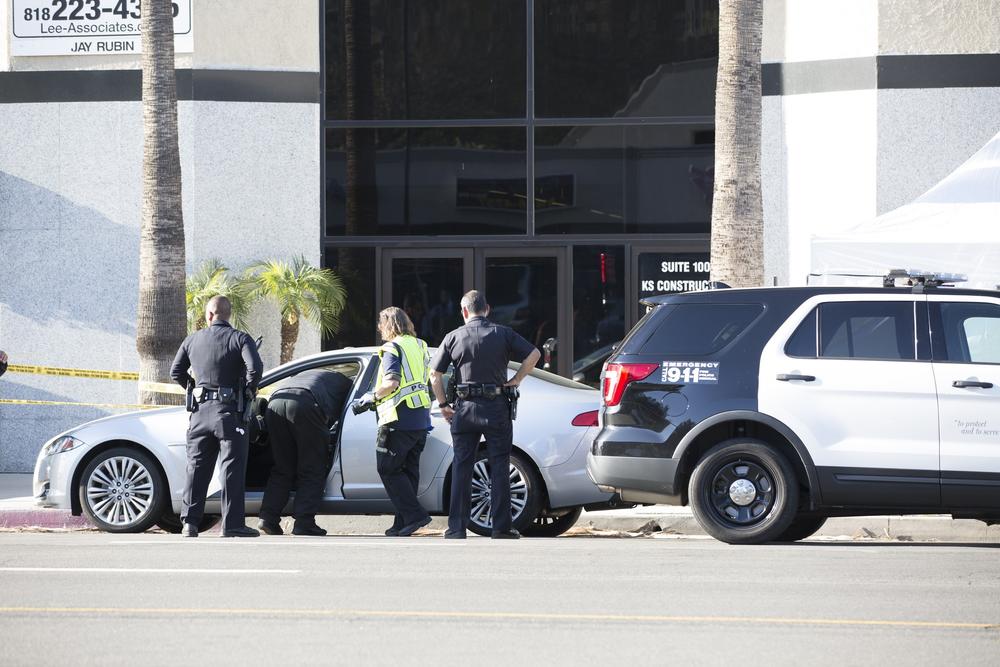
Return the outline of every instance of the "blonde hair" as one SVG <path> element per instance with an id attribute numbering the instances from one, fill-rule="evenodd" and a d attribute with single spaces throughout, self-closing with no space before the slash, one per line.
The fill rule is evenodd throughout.
<path id="1" fill-rule="evenodd" d="M 378 328 L 380 334 L 385 341 L 390 341 L 401 335 L 406 335 L 415 336 L 415 328 L 410 318 L 405 311 L 397 307 L 389 307 L 384 309 L 379 313 Z"/>

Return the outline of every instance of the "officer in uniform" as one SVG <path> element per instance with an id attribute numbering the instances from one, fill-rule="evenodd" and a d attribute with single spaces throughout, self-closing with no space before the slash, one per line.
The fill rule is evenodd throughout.
<path id="1" fill-rule="evenodd" d="M 337 371 L 319 368 L 304 371 L 282 381 L 271 395 L 267 405 L 265 417 L 274 463 L 263 497 L 258 528 L 269 535 L 281 535 L 280 517 L 291 492 L 295 488 L 293 534 L 321 536 L 327 533 L 315 523 L 315 516 L 320 508 L 323 490 L 330 463 L 329 447 L 330 427 L 340 420 L 353 382 Z"/>
<path id="2" fill-rule="evenodd" d="M 521 536 L 512 526 L 509 480 L 510 455 L 512 448 L 512 423 L 511 404 L 507 398 L 535 366 L 540 357 L 539 351 L 525 339 L 508 327 L 487 320 L 489 307 L 482 293 L 474 290 L 462 296 L 461 309 L 465 325 L 448 333 L 439 347 L 431 363 L 431 383 L 443 416 L 450 422 L 454 454 L 447 539 L 464 539 L 470 516 L 472 470 L 480 440 L 485 437 L 490 469 L 492 537 L 496 539 L 515 539 Z M 441 377 L 451 364 L 455 364 L 457 397 L 455 406 L 448 405 Z M 507 367 L 510 360 L 522 362 L 514 378 L 507 379 Z"/>
<path id="3" fill-rule="evenodd" d="M 171 378 L 190 391 L 188 410 L 192 410 L 187 435 L 187 474 L 181 518 L 183 523 L 182 536 L 197 537 L 197 528 L 203 516 L 207 490 L 217 459 L 221 453 L 223 537 L 257 537 L 259 532 L 245 525 L 244 501 L 248 445 L 247 427 L 243 413 L 260 379 L 263 366 L 254 341 L 247 333 L 234 329 L 228 322 L 232 309 L 230 301 L 224 295 L 211 298 L 206 307 L 206 320 L 210 326 L 187 337 L 178 351 L 171 369 Z"/>
<path id="4" fill-rule="evenodd" d="M 390 306 L 379 313 L 378 329 L 385 343 L 379 350 L 380 364 L 373 391 L 359 399 L 355 412 L 374 404 L 379 424 L 376 446 L 377 468 L 385 489 L 396 511 L 393 525 L 384 532 L 388 536 L 408 537 L 432 520 L 417 498 L 419 484 L 419 461 L 430 427 L 430 398 L 428 386 L 428 348 L 424 341 L 416 337 L 413 322 L 404 310 Z"/>

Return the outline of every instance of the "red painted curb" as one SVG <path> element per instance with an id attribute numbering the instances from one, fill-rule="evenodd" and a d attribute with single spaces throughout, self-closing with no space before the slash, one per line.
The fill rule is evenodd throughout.
<path id="1" fill-rule="evenodd" d="M 78 530 L 83 529 L 94 529 L 93 525 L 84 516 L 73 516 L 69 510 L 60 510 L 31 509 L 27 510 L 0 510 L 0 528 L 12 529 L 23 528 L 40 528 Z"/>

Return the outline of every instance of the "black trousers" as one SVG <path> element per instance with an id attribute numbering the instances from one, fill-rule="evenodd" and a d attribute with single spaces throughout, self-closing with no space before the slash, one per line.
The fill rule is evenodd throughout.
<path id="1" fill-rule="evenodd" d="M 393 526 L 398 529 L 427 518 L 429 514 L 419 502 L 417 494 L 419 487 L 419 460 L 426 443 L 427 430 L 389 430 L 385 446 L 389 453 L 377 452 L 377 469 L 390 500 L 396 511 Z"/>
<path id="2" fill-rule="evenodd" d="M 191 414 L 187 436 L 187 469 L 186 482 L 182 502 L 182 521 L 197 526 L 203 517 L 207 490 L 217 462 L 221 453 L 222 510 L 224 530 L 245 526 L 245 479 L 249 444 L 245 426 L 237 413 L 235 404 L 211 400 L 200 404 L 197 411 Z"/>
<path id="3" fill-rule="evenodd" d="M 490 514 L 493 532 L 508 532 L 512 526 L 509 468 L 512 445 L 512 423 L 510 418 L 508 401 L 502 397 L 494 399 L 474 399 L 458 401 L 451 425 L 453 452 L 452 482 L 449 513 L 449 532 L 464 533 L 470 520 L 472 471 L 480 441 L 485 437 L 491 481 L 491 509 Z"/>
<path id="4" fill-rule="evenodd" d="M 279 521 L 293 488 L 295 492 L 293 512 L 296 521 L 313 521 L 321 506 L 329 460 L 329 433 L 324 414 L 311 396 L 287 394 L 272 398 L 268 404 L 265 416 L 274 462 L 265 490 L 260 511 L 260 519 L 272 522 Z"/>

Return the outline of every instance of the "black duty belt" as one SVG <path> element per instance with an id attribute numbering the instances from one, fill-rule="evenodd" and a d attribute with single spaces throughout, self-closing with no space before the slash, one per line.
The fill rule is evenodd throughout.
<path id="1" fill-rule="evenodd" d="M 194 398 L 200 403 L 211 400 L 216 400 L 224 402 L 237 402 L 237 396 L 235 390 L 229 387 L 197 387 L 193 390 Z"/>
<path id="2" fill-rule="evenodd" d="M 456 396 L 461 399 L 480 398 L 491 400 L 504 395 L 504 386 L 490 383 L 460 383 L 456 385 Z"/>

